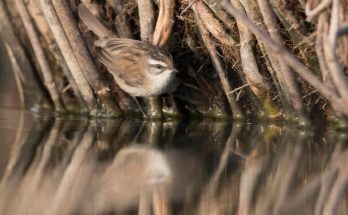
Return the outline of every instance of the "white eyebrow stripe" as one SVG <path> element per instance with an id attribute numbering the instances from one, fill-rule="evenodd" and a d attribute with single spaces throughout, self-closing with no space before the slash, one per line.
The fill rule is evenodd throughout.
<path id="1" fill-rule="evenodd" d="M 167 67 L 167 64 L 161 61 L 158 61 L 151 58 L 149 58 L 148 61 L 149 64 L 152 65 L 157 65 L 158 64 L 164 67 Z"/>

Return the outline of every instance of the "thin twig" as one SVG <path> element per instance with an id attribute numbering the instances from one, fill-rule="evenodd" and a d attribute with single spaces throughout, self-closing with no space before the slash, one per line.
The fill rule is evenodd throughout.
<path id="1" fill-rule="evenodd" d="M 252 86 L 252 84 L 248 83 L 243 85 L 239 87 L 238 87 L 228 93 L 231 94 L 243 89 L 244 88 L 249 87 L 247 86 Z"/>
<path id="2" fill-rule="evenodd" d="M 318 92 L 317 90 L 314 90 L 310 92 L 302 97 L 302 99 L 304 99 Z"/>
<path id="3" fill-rule="evenodd" d="M 188 5 L 188 6 L 184 8 L 181 12 L 179 16 L 181 16 L 188 11 L 191 7 L 197 0 L 192 0 Z"/>

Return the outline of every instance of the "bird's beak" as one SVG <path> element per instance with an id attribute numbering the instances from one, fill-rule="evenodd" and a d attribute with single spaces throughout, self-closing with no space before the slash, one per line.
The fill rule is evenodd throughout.
<path id="1" fill-rule="evenodd" d="M 176 69 L 171 70 L 175 73 L 179 73 L 180 72 Z"/>

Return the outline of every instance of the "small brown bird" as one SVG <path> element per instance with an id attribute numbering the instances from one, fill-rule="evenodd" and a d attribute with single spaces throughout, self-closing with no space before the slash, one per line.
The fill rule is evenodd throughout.
<path id="1" fill-rule="evenodd" d="M 160 95 L 161 94 L 174 91 L 178 84 L 178 80 L 176 76 L 177 70 L 175 69 L 171 55 L 164 50 L 160 48 L 144 42 L 131 39 L 118 38 L 99 21 L 84 5 L 80 4 L 79 7 L 79 15 L 84 24 L 100 38 L 95 42 L 95 46 L 99 48 L 97 56 L 99 61 L 106 66 L 108 70 L 113 76 L 120 88 L 129 94 L 134 97 L 144 97 Z"/>

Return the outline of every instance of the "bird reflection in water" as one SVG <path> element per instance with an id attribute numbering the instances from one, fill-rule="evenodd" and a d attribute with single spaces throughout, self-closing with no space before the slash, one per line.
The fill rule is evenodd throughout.
<path id="1" fill-rule="evenodd" d="M 114 211 L 125 211 L 129 208 L 139 208 L 139 214 L 143 215 L 150 214 L 152 203 L 154 214 L 158 215 L 163 214 L 168 214 L 168 193 L 171 187 L 172 173 L 166 156 L 161 151 L 141 146 L 131 146 L 120 149 L 111 165 L 107 167 L 106 171 L 102 175 L 97 176 L 95 186 L 92 190 L 91 197 L 82 209 L 86 213 L 98 214 L 107 208 Z"/>
<path id="2" fill-rule="evenodd" d="M 47 118 L 40 118 L 35 120 L 31 129 L 27 135 L 13 145 L 12 154 L 0 184 L 0 214 L 102 214 L 111 212 L 125 214 L 137 212 L 142 215 L 150 214 L 163 215 L 170 214 L 169 201 L 177 201 L 187 197 L 186 190 L 194 191 L 198 189 L 203 174 L 201 161 L 199 157 L 186 150 L 179 151 L 170 146 L 177 124 L 172 122 L 164 123 L 160 122 L 132 123 L 128 121 L 69 121 Z M 168 148 L 163 150 L 164 144 L 168 144 Z M 178 189 L 172 186 L 181 187 Z"/>
<path id="3" fill-rule="evenodd" d="M 110 120 L 80 120 L 38 117 L 33 120 L 29 132 L 23 132 L 22 126 L 18 126 L 15 141 L 5 170 L 0 169 L 0 214 L 43 214 L 56 215 L 85 214 L 137 214 L 144 215 L 197 214 L 201 215 L 220 214 L 314 214 L 347 214 L 347 207 L 342 200 L 347 197 L 340 188 L 345 187 L 348 180 L 347 168 L 348 150 L 345 146 L 348 137 L 330 129 L 307 131 L 271 124 L 233 124 L 214 120 L 202 121 L 177 122 Z"/>

